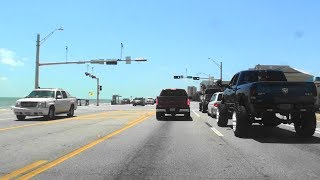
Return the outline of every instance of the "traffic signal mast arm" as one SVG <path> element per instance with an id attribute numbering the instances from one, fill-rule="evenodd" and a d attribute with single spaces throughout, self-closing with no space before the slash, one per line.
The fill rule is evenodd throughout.
<path id="1" fill-rule="evenodd" d="M 126 64 L 130 64 L 132 61 L 141 62 L 147 61 L 147 59 L 140 58 L 136 59 L 127 58 L 126 60 L 116 59 L 103 59 L 85 60 L 77 61 L 59 62 L 55 62 L 43 63 L 39 63 L 39 66 L 50 65 L 70 64 L 87 64 L 85 63 L 98 64 L 115 65 L 119 62 L 124 61 L 128 63 Z"/>

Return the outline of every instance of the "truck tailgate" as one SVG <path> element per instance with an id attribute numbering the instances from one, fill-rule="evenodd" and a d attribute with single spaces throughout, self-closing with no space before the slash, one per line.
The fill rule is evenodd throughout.
<path id="1" fill-rule="evenodd" d="M 157 98 L 158 100 L 158 107 L 164 108 L 181 107 L 188 107 L 187 103 L 188 99 L 187 97 L 175 96 L 162 96 Z"/>
<path id="2" fill-rule="evenodd" d="M 267 103 L 284 103 L 297 104 L 314 103 L 315 99 L 314 97 L 316 91 L 315 86 L 313 82 L 258 82 L 251 88 L 255 89 L 256 99 L 259 103 L 259 101 Z"/>

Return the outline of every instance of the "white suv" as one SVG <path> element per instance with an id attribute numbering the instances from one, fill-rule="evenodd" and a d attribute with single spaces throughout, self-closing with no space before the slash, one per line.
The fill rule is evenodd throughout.
<path id="1" fill-rule="evenodd" d="M 62 89 L 58 88 L 46 88 L 44 89 L 36 89 L 32 91 L 29 95 L 22 99 L 17 100 L 15 106 L 11 106 L 18 120 L 24 120 L 26 116 L 44 116 L 48 120 L 54 119 L 55 115 L 60 114 L 67 114 L 68 117 L 72 117 L 74 114 L 74 112 L 77 108 L 77 98 L 73 97 L 67 92 Z"/>

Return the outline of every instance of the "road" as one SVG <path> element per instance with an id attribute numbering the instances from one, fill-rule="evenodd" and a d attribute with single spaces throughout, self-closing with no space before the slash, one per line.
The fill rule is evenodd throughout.
<path id="1" fill-rule="evenodd" d="M 163 120 L 159 121 L 155 119 L 155 105 L 139 106 L 125 105 L 80 107 L 75 112 L 75 117 L 71 118 L 64 116 L 59 116 L 55 120 L 45 121 L 41 118 L 31 118 L 24 121 L 17 121 L 11 111 L 0 111 L 0 179 L 100 179 L 320 179 L 320 130 L 316 132 L 312 138 L 301 138 L 296 135 L 292 126 L 288 125 L 281 125 L 275 128 L 262 128 L 258 126 L 254 127 L 250 130 L 250 137 L 242 139 L 234 137 L 231 126 L 222 128 L 216 125 L 216 120 L 198 111 L 197 103 L 193 102 L 191 106 L 192 111 L 190 120 L 180 117 L 175 118 L 167 117 Z"/>

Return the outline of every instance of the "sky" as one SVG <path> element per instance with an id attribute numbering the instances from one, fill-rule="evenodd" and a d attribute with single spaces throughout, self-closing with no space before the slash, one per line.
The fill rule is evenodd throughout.
<path id="1" fill-rule="evenodd" d="M 97 81 L 84 75 L 86 71 L 98 77 L 103 88 L 100 94 L 100 99 L 111 99 L 112 94 L 120 94 L 123 98 L 138 97 L 156 97 L 163 88 L 185 88 L 189 86 L 195 86 L 199 89 L 200 81 L 185 79 L 173 79 L 173 75 L 182 75 L 220 78 L 220 69 L 212 60 L 218 63 L 223 62 L 223 80 L 230 80 L 235 73 L 253 67 L 258 64 L 265 65 L 287 65 L 315 76 L 320 76 L 320 22 L 320 1 L 314 0 L 303 1 L 299 0 L 239 0 L 235 1 L 227 0 L 134 0 L 114 0 L 66 1 L 62 0 L 48 1 L 30 0 L 26 1 L 10 0 L 0 0 L 1 4 L 0 19 L 0 97 L 22 97 L 27 95 L 34 89 L 35 77 L 36 39 L 39 32 L 41 39 L 62 26 L 64 31 L 56 31 L 40 45 L 40 63 L 74 61 L 100 59 L 121 59 L 121 44 L 123 42 L 122 59 L 130 55 L 132 59 L 141 58 L 146 58 L 148 62 L 133 62 L 129 64 L 120 61 L 117 65 L 76 64 L 45 66 L 40 67 L 39 87 L 54 87 L 63 88 L 78 98 L 95 98 Z M 94 96 L 90 96 L 88 92 L 94 92 Z"/>

